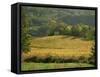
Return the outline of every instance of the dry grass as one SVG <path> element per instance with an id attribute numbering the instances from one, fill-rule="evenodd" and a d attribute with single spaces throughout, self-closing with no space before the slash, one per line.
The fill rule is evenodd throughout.
<path id="1" fill-rule="evenodd" d="M 58 58 L 56 57 L 67 59 L 73 59 L 71 58 L 76 59 L 80 59 L 78 58 L 83 57 L 87 59 L 91 53 L 91 47 L 93 42 L 91 41 L 82 40 L 81 38 L 76 38 L 72 36 L 68 37 L 70 36 L 49 36 L 45 37 L 39 37 L 33 38 L 31 46 L 31 51 L 27 53 L 22 53 L 22 60 L 23 60 L 34 57 L 35 56 L 39 57 L 40 58 L 44 58 L 44 59 L 49 56 L 54 57 L 55 57 Z"/>

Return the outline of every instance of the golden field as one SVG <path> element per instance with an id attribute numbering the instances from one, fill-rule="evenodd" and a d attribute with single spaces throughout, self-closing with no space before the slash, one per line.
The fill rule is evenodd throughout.
<path id="1" fill-rule="evenodd" d="M 63 36 L 59 35 L 61 36 L 51 36 L 41 37 L 37 37 L 33 38 L 31 45 L 31 51 L 26 53 L 22 53 L 22 61 L 26 59 L 29 59 L 35 56 L 40 57 L 38 58 L 42 58 L 44 59 L 49 56 L 52 57 L 59 58 L 68 59 L 72 58 L 70 59 L 74 58 L 72 59 L 77 59 L 81 57 L 83 57 L 87 59 L 91 53 L 91 49 L 93 41 L 83 40 L 85 39 L 78 38 L 71 36 Z"/>

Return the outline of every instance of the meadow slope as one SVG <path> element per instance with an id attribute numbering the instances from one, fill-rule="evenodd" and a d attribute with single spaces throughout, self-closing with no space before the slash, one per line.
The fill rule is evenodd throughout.
<path id="1" fill-rule="evenodd" d="M 41 65 L 43 66 L 43 63 L 44 63 L 44 65 L 49 66 L 45 68 L 42 68 L 42 69 L 46 69 L 49 68 L 51 62 L 52 63 L 53 62 L 56 63 L 57 66 L 59 67 L 59 64 L 57 64 L 57 63 L 60 63 L 60 65 L 61 65 L 60 68 L 61 68 L 62 65 L 62 68 L 66 67 L 66 68 L 69 68 L 72 67 L 73 65 L 76 65 L 74 67 L 79 67 L 79 64 L 74 64 L 72 62 L 74 62 L 75 61 L 75 63 L 76 63 L 76 61 L 80 60 L 80 63 L 81 63 L 80 67 L 86 67 L 89 66 L 88 64 L 87 64 L 86 63 L 84 64 L 85 61 L 87 61 L 87 59 L 88 59 L 91 53 L 92 42 L 93 43 L 93 41 L 85 40 L 81 38 L 73 37 L 73 36 L 63 36 L 63 35 L 56 35 L 57 36 L 35 37 L 32 39 L 32 42 L 31 42 L 31 51 L 27 52 L 27 53 L 22 53 L 22 59 L 21 60 L 22 60 L 22 68 L 23 70 L 27 70 L 28 69 L 28 70 L 32 70 L 32 69 L 34 70 L 34 69 L 36 69 L 36 68 L 33 68 L 34 64 L 35 61 L 36 63 L 40 63 L 39 65 L 41 67 Z M 68 63 L 71 62 L 72 63 L 72 66 L 71 65 L 69 66 L 69 64 L 68 65 L 66 63 Z M 31 65 L 32 66 L 32 69 L 29 69 L 29 68 L 31 68 L 31 67 L 29 66 L 29 68 L 28 68 L 28 65 Z M 52 65 L 53 67 L 52 68 L 57 68 L 57 67 L 55 67 L 55 64 L 54 64 L 54 67 L 53 64 Z M 42 65 L 40 62 L 43 61 Z M 65 63 L 65 64 L 63 64 L 61 65 L 61 63 Z M 35 60 L 35 59 L 38 59 L 38 60 Z M 48 61 L 47 59 L 49 59 Z M 61 60 L 60 62 L 59 60 Z M 52 59 L 51 59 L 52 56 Z M 92 66 L 92 65 L 89 65 Z M 42 60 L 40 61 L 40 60 Z M 68 61 L 70 61 L 68 62 Z M 30 62 L 28 63 L 28 62 Z M 84 63 L 82 64 L 82 63 Z M 32 65 L 33 64 L 33 66 Z M 46 60 L 45 60 L 46 59 Z M 40 61 L 40 62 L 39 62 Z M 46 63 L 46 64 L 45 64 Z M 37 66 L 38 67 L 38 66 Z M 26 68 L 26 69 L 25 69 Z"/>

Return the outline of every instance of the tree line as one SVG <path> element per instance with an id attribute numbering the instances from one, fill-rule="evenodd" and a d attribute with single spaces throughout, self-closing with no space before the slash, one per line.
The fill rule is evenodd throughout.
<path id="1" fill-rule="evenodd" d="M 83 38 L 89 40 L 93 40 L 95 37 L 95 27 L 83 24 L 82 23 L 74 25 L 70 25 L 58 20 L 59 21 L 51 19 L 48 21 L 49 22 L 40 26 L 33 26 L 29 29 L 29 33 L 33 36 L 46 36 L 59 35 L 63 35 L 74 36 Z"/>

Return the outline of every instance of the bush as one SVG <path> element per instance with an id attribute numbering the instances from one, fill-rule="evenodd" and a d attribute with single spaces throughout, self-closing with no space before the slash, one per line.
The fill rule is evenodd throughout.
<path id="1" fill-rule="evenodd" d="M 91 49 L 91 54 L 88 60 L 90 64 L 95 64 L 95 45 L 93 45 Z"/>
<path id="2" fill-rule="evenodd" d="M 88 63 L 88 58 L 84 57 L 85 56 L 81 56 L 77 58 L 70 57 L 72 58 L 61 57 L 48 55 L 49 56 L 45 57 L 33 56 L 30 58 L 25 59 L 24 61 L 29 62 L 36 62 L 41 63 L 39 62 L 46 63 L 70 63 L 68 62 L 73 63 L 73 62 L 80 63 Z"/>

